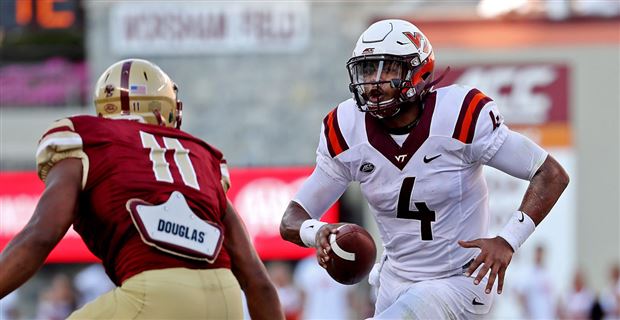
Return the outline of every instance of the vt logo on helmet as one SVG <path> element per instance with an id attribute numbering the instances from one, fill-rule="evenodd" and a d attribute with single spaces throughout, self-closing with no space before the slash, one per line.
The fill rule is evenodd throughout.
<path id="1" fill-rule="evenodd" d="M 130 59 L 117 62 L 104 71 L 97 81 L 95 88 L 94 100 L 97 114 L 102 117 L 111 118 L 133 119 L 142 122 L 170 127 L 180 128 L 182 115 L 182 103 L 177 97 L 178 88 L 168 75 L 156 65 L 148 61 L 139 59 Z"/>
<path id="2" fill-rule="evenodd" d="M 391 19 L 377 22 L 370 26 L 359 38 L 347 65 L 351 82 L 349 88 L 360 110 L 364 112 L 369 112 L 374 116 L 380 118 L 392 117 L 399 112 L 404 102 L 411 102 L 420 101 L 422 97 L 430 88 L 433 75 L 435 60 L 430 42 L 418 28 L 409 22 L 402 20 Z"/>

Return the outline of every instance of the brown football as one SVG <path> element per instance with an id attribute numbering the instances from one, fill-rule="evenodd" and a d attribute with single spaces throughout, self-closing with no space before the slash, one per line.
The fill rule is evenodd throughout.
<path id="1" fill-rule="evenodd" d="M 371 270 L 375 262 L 376 256 L 376 247 L 372 236 L 363 228 L 355 224 L 344 224 L 338 228 L 338 233 L 330 235 L 330 241 L 331 249 L 329 253 L 330 258 L 327 262 L 327 271 L 332 278 L 340 283 L 349 285 L 357 283 L 367 276 Z"/>

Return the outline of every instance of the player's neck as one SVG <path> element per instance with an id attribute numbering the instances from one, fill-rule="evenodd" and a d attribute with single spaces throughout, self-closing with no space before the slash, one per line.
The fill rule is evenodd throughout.
<path id="1" fill-rule="evenodd" d="M 421 108 L 417 105 L 410 106 L 404 106 L 396 116 L 389 118 L 381 119 L 382 122 L 386 127 L 390 133 L 397 134 L 402 134 L 409 133 L 410 131 L 417 123 L 421 114 Z"/>

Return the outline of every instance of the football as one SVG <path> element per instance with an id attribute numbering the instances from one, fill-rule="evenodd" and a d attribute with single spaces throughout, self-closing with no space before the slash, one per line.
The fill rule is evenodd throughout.
<path id="1" fill-rule="evenodd" d="M 367 276 L 371 270 L 375 262 L 376 256 L 376 247 L 372 236 L 363 228 L 355 224 L 344 224 L 338 228 L 338 233 L 330 235 L 330 243 L 331 249 L 328 254 L 330 259 L 327 262 L 327 266 L 326 270 L 333 279 L 340 283 L 348 285 L 357 283 Z"/>

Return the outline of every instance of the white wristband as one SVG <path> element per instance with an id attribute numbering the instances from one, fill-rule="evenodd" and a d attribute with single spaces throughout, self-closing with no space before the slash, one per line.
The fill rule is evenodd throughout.
<path id="1" fill-rule="evenodd" d="M 532 219 L 528 215 L 521 211 L 516 211 L 510 218 L 508 222 L 501 231 L 498 235 L 503 238 L 509 243 L 513 250 L 515 252 L 535 230 L 535 224 Z"/>
<path id="2" fill-rule="evenodd" d="M 308 219 L 303 222 L 300 229 L 299 233 L 302 241 L 307 247 L 315 247 L 316 241 L 316 235 L 320 228 L 327 223 L 314 219 Z"/>

